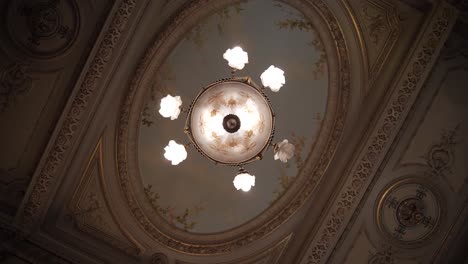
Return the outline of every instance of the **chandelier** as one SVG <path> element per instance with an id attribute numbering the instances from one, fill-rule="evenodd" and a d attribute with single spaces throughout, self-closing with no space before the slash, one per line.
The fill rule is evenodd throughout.
<path id="1" fill-rule="evenodd" d="M 271 147 L 274 153 L 274 159 L 286 163 L 294 154 L 295 147 L 285 139 L 278 143 L 272 143 L 275 131 L 275 115 L 269 99 L 265 93 L 267 88 L 274 92 L 278 92 L 285 83 L 284 71 L 272 65 L 260 75 L 262 86 L 258 86 L 250 77 L 236 77 L 236 72 L 243 69 L 248 62 L 248 54 L 239 47 L 235 47 L 227 50 L 223 55 L 231 69 L 231 77 L 216 81 L 204 87 L 193 100 L 188 108 L 182 108 L 182 101 L 180 97 L 168 95 L 161 99 L 159 113 L 164 117 L 173 120 L 177 119 L 180 113 L 184 112 L 187 116 L 184 131 L 190 140 L 189 144 L 182 145 L 171 139 L 165 149 L 164 157 L 176 166 L 187 158 L 186 147 L 194 146 L 199 153 L 216 164 L 238 167 L 238 172 L 233 181 L 235 188 L 247 192 L 255 185 L 255 176 L 249 173 L 244 167 L 248 163 L 261 160 L 267 149 Z"/>

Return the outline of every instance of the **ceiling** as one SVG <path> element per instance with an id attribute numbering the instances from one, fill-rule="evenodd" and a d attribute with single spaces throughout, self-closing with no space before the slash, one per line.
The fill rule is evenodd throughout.
<path id="1" fill-rule="evenodd" d="M 464 161 L 468 155 L 468 128 L 467 73 L 466 4 L 462 1 L 412 1 L 362 0 L 350 1 L 260 0 L 238 1 L 234 0 L 164 1 L 136 0 L 115 1 L 35 0 L 13 0 L 1 2 L 0 49 L 0 143 L 3 150 L 0 156 L 0 262 L 11 263 L 230 263 L 460 263 L 468 259 L 462 245 L 468 240 L 468 229 L 463 224 L 468 218 L 468 168 Z M 232 73 L 222 55 L 226 49 L 239 45 L 249 53 L 249 63 L 236 76 L 248 76 L 258 83 L 260 74 L 272 64 L 285 70 L 286 84 L 278 93 L 268 92 L 276 117 L 274 143 L 287 139 L 296 146 L 295 158 L 286 164 L 274 160 L 272 151 L 266 152 L 262 160 L 245 166 L 257 179 L 251 192 L 238 192 L 231 184 L 237 168 L 213 164 L 191 147 L 186 161 L 173 167 L 162 155 L 169 139 L 184 143 L 190 142 L 184 133 L 185 115 L 173 122 L 158 115 L 160 99 L 168 94 L 180 95 L 186 108 L 203 87 Z"/>
<path id="2" fill-rule="evenodd" d="M 326 111 L 328 88 L 328 77 L 325 51 L 318 35 L 298 11 L 286 5 L 271 1 L 254 1 L 229 6 L 203 20 L 194 28 L 189 31 L 186 36 L 167 57 L 155 74 L 153 84 L 150 88 L 150 95 L 143 99 L 138 138 L 138 156 L 139 172 L 143 186 L 151 186 L 151 195 L 160 197 L 154 205 L 170 211 L 158 210 L 172 224 L 196 233 L 207 233 L 218 232 L 237 227 L 258 215 L 276 201 L 294 180 L 306 162 L 320 131 L 322 119 Z M 189 152 L 189 159 L 178 166 L 173 166 L 164 159 L 162 153 L 170 138 L 180 142 L 187 142 L 186 134 L 182 133 L 185 123 L 184 116 L 173 122 L 165 120 L 158 113 L 160 99 L 168 94 L 180 95 L 186 108 L 202 87 L 214 81 L 230 76 L 230 70 L 222 56 L 223 52 L 234 45 L 239 45 L 249 52 L 249 63 L 244 70 L 236 74 L 240 76 L 251 76 L 255 82 L 260 82 L 259 76 L 271 64 L 286 69 L 287 85 L 277 94 L 269 94 L 276 114 L 275 130 L 275 141 L 289 139 L 297 148 L 295 159 L 287 165 L 273 160 L 273 152 L 268 152 L 262 161 L 245 167 L 257 176 L 256 187 L 250 193 L 239 193 L 232 185 L 233 176 L 236 172 L 236 168 L 215 165 L 204 158 L 193 147 Z M 187 209 L 191 213 L 182 221 L 177 221 L 177 217 L 182 217 Z M 306 26 L 299 28 L 291 25 L 301 22 Z M 289 27 L 282 27 L 282 23 L 288 23 Z M 266 49 L 263 43 L 271 43 Z M 261 14 L 266 11 L 267 16 Z"/>

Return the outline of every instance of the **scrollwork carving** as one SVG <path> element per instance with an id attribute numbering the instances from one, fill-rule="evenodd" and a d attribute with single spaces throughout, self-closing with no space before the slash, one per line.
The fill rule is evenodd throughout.
<path id="1" fill-rule="evenodd" d="M 13 41 L 21 48 L 35 57 L 44 58 L 48 58 L 56 56 L 64 52 L 69 49 L 75 40 L 78 33 L 80 20 L 79 10 L 74 0 L 54 0 L 38 1 L 40 0 L 26 1 L 12 1 L 8 10 L 7 16 L 7 22 L 9 33 Z"/>
<path id="2" fill-rule="evenodd" d="M 391 1 L 379 0 L 362 0 L 360 6 L 360 12 L 362 20 L 362 28 L 369 43 L 367 51 L 369 58 L 370 70 L 369 75 L 371 80 L 374 80 L 382 68 L 385 61 L 392 50 L 392 48 L 396 42 L 400 33 L 400 17 L 396 7 L 392 3 Z"/>
<path id="3" fill-rule="evenodd" d="M 131 15 L 136 5 L 137 0 L 128 0 L 122 2 L 118 8 L 109 27 L 104 35 L 103 39 L 99 45 L 98 51 L 95 56 L 84 77 L 76 96 L 73 100 L 70 108 L 56 138 L 43 166 L 40 168 L 40 172 L 36 179 L 33 179 L 31 193 L 27 198 L 21 217 L 21 225 L 25 228 L 31 228 L 34 222 L 38 221 L 44 210 L 43 206 L 45 202 L 49 188 L 55 183 L 58 169 L 64 160 L 74 139 L 76 133 L 83 118 L 83 114 L 86 110 L 91 102 L 95 97 L 93 96 L 99 87 L 98 84 L 115 48 L 121 37 L 123 32 L 126 28 L 128 19 Z"/>
<path id="4" fill-rule="evenodd" d="M 150 264 L 167 264 L 169 263 L 168 259 L 166 255 L 162 253 L 156 253 L 152 255 Z"/>
<path id="5" fill-rule="evenodd" d="M 72 198 L 69 208 L 70 213 L 66 217 L 72 220 L 78 229 L 106 242 L 115 247 L 131 255 L 138 255 L 142 250 L 139 244 L 123 229 L 109 204 L 103 178 L 102 149 L 102 140 L 100 139 L 88 161 L 84 172 L 80 182 Z"/>
<path id="6" fill-rule="evenodd" d="M 376 169 L 380 156 L 384 153 L 396 132 L 398 131 L 399 124 L 408 111 L 410 106 L 421 86 L 426 73 L 435 60 L 449 30 L 454 23 L 453 14 L 454 11 L 452 7 L 446 4 L 441 4 L 436 10 L 421 42 L 419 45 L 401 79 L 397 85 L 397 89 L 383 112 L 384 116 L 379 122 L 358 160 L 352 169 L 350 175 L 333 206 L 323 223 L 307 251 L 306 256 L 300 263 L 315 264 L 322 263 L 347 220 L 357 202 L 364 191 L 368 181 L 371 177 Z"/>
<path id="7" fill-rule="evenodd" d="M 446 173 L 451 173 L 451 168 L 454 158 L 454 149 L 457 143 L 457 135 L 460 125 L 457 125 L 454 129 L 448 130 L 444 130 L 439 141 L 431 146 L 428 151 L 423 157 L 428 168 L 427 174 L 433 176 L 442 176 Z"/>
<path id="8" fill-rule="evenodd" d="M 0 114 L 4 111 L 9 107 L 13 105 L 17 98 L 19 96 L 27 92 L 31 87 L 32 83 L 32 79 L 31 74 L 29 69 L 29 65 L 22 63 L 14 63 L 9 65 L 0 71 Z"/>
<path id="9" fill-rule="evenodd" d="M 380 36 L 386 31 L 387 27 L 386 22 L 385 13 L 380 13 L 371 11 L 371 9 L 368 5 L 364 5 L 362 8 L 362 12 L 367 22 L 366 24 L 369 31 L 369 33 L 371 40 L 374 45 L 379 45 L 377 44 L 381 41 Z"/>

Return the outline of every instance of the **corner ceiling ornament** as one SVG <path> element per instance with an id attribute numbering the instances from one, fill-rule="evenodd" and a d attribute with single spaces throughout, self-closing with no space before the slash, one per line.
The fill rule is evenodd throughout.
<path id="1" fill-rule="evenodd" d="M 386 189 L 379 202 L 377 209 L 377 223 L 380 230 L 386 237 L 400 245 L 410 245 L 426 241 L 439 225 L 441 214 L 441 209 L 439 199 L 431 188 L 417 179 L 410 178 L 406 178 L 395 183 Z"/>
<path id="2" fill-rule="evenodd" d="M 40 0 L 24 1 L 11 1 L 6 17 L 7 17 L 8 30 L 12 40 L 21 48 L 35 57 L 42 58 L 47 58 L 54 57 L 61 54 L 70 48 L 74 43 L 79 31 L 80 23 L 80 14 L 75 0 Z"/>
<path id="3" fill-rule="evenodd" d="M 277 144 L 272 144 L 275 128 L 275 116 L 270 101 L 264 91 L 268 87 L 274 92 L 278 92 L 285 83 L 284 71 L 272 65 L 259 76 L 264 87 L 259 86 L 249 77 L 235 77 L 236 72 L 243 69 L 248 62 L 248 54 L 240 46 L 225 50 L 223 57 L 231 68 L 232 77 L 214 82 L 203 88 L 193 100 L 187 110 L 181 109 L 182 103 L 181 97 L 168 95 L 161 99 L 159 113 L 164 117 L 173 120 L 177 119 L 182 110 L 187 114 L 186 124 L 184 130 L 191 142 L 184 146 L 171 139 L 165 149 L 164 157 L 174 165 L 178 165 L 188 157 L 185 147 L 192 145 L 204 156 L 217 164 L 223 165 L 238 166 L 239 171 L 233 182 L 236 189 L 248 192 L 255 184 L 255 176 L 244 169 L 244 165 L 262 159 L 264 153 L 269 147 L 273 147 L 274 159 L 285 163 L 293 157 L 295 148 L 293 144 L 289 143 L 286 139 Z"/>

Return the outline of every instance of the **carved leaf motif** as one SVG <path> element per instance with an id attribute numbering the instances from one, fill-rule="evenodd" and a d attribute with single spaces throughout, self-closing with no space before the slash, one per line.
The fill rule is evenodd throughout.
<path id="1" fill-rule="evenodd" d="M 181 228 L 185 231 L 191 230 L 196 226 L 196 222 L 192 219 L 205 209 L 200 205 L 196 205 L 190 208 L 185 208 L 182 213 L 175 212 L 177 208 L 170 206 L 164 207 L 160 205 L 159 198 L 160 200 L 160 195 L 156 191 L 152 190 L 152 185 L 147 185 L 144 189 L 145 194 L 153 209 L 153 210 L 169 222 L 172 226 Z"/>
<path id="2" fill-rule="evenodd" d="M 31 88 L 32 80 L 28 65 L 21 63 L 13 63 L 3 69 L 0 73 L 0 113 L 4 111 L 9 107 L 13 105 L 16 101 L 17 97 L 27 92 Z"/>
<path id="3" fill-rule="evenodd" d="M 428 151 L 423 157 L 429 169 L 428 175 L 439 176 L 443 176 L 444 173 L 451 173 L 451 167 L 453 162 L 454 156 L 454 149 L 458 142 L 457 137 L 458 132 L 460 124 L 453 129 L 443 131 L 439 142 L 433 144 Z"/>

